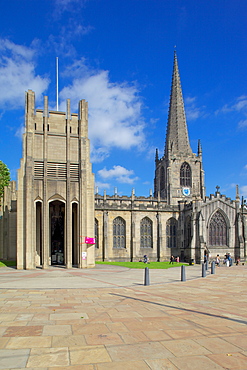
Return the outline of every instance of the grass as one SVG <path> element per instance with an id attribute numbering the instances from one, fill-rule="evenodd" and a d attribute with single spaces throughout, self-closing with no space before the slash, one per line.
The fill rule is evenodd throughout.
<path id="1" fill-rule="evenodd" d="M 147 267 L 150 269 L 166 269 L 183 265 L 189 265 L 186 263 L 179 263 L 175 262 L 171 265 L 168 261 L 166 262 L 151 262 L 147 264 L 142 262 L 107 262 L 97 261 L 94 263 L 104 265 L 112 265 L 125 267 L 130 268 L 134 268 L 143 269 Z M 9 260 L 7 261 L 0 261 L 0 267 L 7 267 L 16 266 L 16 261 Z"/>
<path id="2" fill-rule="evenodd" d="M 112 265 L 125 267 L 130 268 L 134 268 L 143 269 L 147 267 L 150 269 L 166 269 L 183 265 L 189 265 L 186 263 L 179 263 L 175 262 L 172 264 L 171 265 L 168 261 L 164 262 L 151 262 L 147 264 L 143 262 L 108 262 L 96 261 L 96 264 L 107 265 Z"/>
<path id="3" fill-rule="evenodd" d="M 16 261 L 11 260 L 7 260 L 5 261 L 0 261 L 0 267 L 7 267 L 16 266 Z"/>

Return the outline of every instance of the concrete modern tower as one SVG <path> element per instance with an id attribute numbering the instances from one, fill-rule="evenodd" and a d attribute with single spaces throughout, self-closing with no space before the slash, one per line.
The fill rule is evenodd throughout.
<path id="1" fill-rule="evenodd" d="M 154 184 L 154 188 L 155 198 L 159 195 L 161 199 L 167 200 L 167 204 L 172 205 L 178 204 L 178 200 L 190 200 L 194 197 L 201 199 L 205 198 L 204 173 L 202 165 L 202 151 L 200 141 L 198 144 L 198 151 L 197 155 L 193 153 L 189 141 L 185 112 L 179 72 L 176 52 L 174 52 L 174 60 L 169 110 L 167 128 L 166 139 L 164 151 L 164 156 L 159 159 L 158 150 L 156 152 L 155 162 L 156 166 Z"/>
<path id="2" fill-rule="evenodd" d="M 94 246 L 85 244 L 85 237 L 94 237 L 94 180 L 90 160 L 90 146 L 88 136 L 88 109 L 86 100 L 79 101 L 78 115 L 70 111 L 70 100 L 67 100 L 67 112 L 48 111 L 48 98 L 44 97 L 44 110 L 35 108 L 35 94 L 30 89 L 26 94 L 25 121 L 25 132 L 23 136 L 23 156 L 18 174 L 17 211 L 17 269 L 31 269 L 41 265 L 44 269 L 53 264 L 64 265 L 69 269 L 73 265 L 81 268 L 94 266 Z"/>

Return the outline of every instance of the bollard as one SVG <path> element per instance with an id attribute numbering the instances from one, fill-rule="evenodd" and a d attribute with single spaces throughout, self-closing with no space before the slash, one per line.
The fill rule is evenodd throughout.
<path id="1" fill-rule="evenodd" d="M 202 277 L 206 277 L 206 272 L 205 265 L 206 264 L 202 263 Z"/>
<path id="2" fill-rule="evenodd" d="M 208 269 L 208 260 L 206 260 L 205 267 L 206 272 Z"/>
<path id="3" fill-rule="evenodd" d="M 145 269 L 145 273 L 144 284 L 145 286 L 150 285 L 149 276 L 149 269 L 147 266 Z"/>
<path id="4" fill-rule="evenodd" d="M 186 281 L 185 269 L 185 265 L 182 265 L 181 268 L 181 281 Z"/>
<path id="5" fill-rule="evenodd" d="M 211 266 L 211 274 L 215 274 L 215 261 L 212 261 Z"/>

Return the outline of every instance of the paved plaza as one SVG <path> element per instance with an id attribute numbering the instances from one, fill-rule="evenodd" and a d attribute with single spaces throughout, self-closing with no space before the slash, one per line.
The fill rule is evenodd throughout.
<path id="1" fill-rule="evenodd" d="M 144 286 L 144 270 L 98 265 L 95 269 L 85 270 L 57 268 L 29 270 L 16 270 L 12 268 L 0 268 L 0 369 L 79 370 L 87 370 L 180 369 L 184 370 L 247 369 L 247 307 L 246 290 L 247 266 L 237 266 L 216 268 L 216 274 L 211 275 L 209 270 L 206 277 L 202 278 L 201 266 L 186 266 L 186 281 L 180 282 L 181 273 L 179 266 L 166 270 L 149 270 L 150 286 Z"/>

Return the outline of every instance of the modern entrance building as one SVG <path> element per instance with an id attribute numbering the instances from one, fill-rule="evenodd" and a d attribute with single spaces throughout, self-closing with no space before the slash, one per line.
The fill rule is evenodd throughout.
<path id="1" fill-rule="evenodd" d="M 25 125 L 25 133 L 23 137 L 23 156 L 18 174 L 17 209 L 17 268 L 32 269 L 40 265 L 44 268 L 53 264 L 65 265 L 68 269 L 73 265 L 81 268 L 94 266 L 94 247 L 85 243 L 85 236 L 94 237 L 94 181 L 90 161 L 90 150 L 88 136 L 88 105 L 83 99 L 79 103 L 78 114 L 71 113 L 69 99 L 67 103 L 67 112 L 48 111 L 48 98 L 44 97 L 44 110 L 35 109 L 35 93 L 29 90 L 26 94 Z"/>

